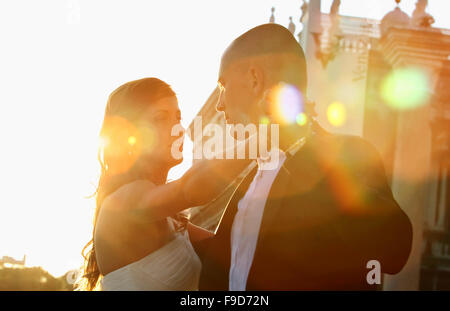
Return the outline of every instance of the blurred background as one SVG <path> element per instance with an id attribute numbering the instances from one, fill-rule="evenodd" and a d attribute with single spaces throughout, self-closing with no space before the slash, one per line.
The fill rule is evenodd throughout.
<path id="1" fill-rule="evenodd" d="M 153 76 L 168 82 L 177 93 L 185 127 L 189 127 L 195 115 L 202 115 L 204 127 L 208 122 L 223 125 L 222 117 L 214 109 L 217 98 L 216 81 L 221 54 L 234 38 L 253 27 L 268 22 L 278 23 L 289 29 L 305 50 L 308 64 L 308 98 L 315 102 L 318 122 L 329 131 L 362 136 L 375 145 L 383 159 L 394 196 L 414 224 L 413 249 L 408 263 L 397 276 L 385 276 L 384 285 L 387 290 L 450 289 L 450 217 L 448 175 L 450 56 L 450 3 L 445 0 L 311 0 L 193 1 L 97 0 L 57 0 L 33 1 L 18 0 L 0 2 L 0 100 L 2 111 L 0 115 L 0 140 L 2 147 L 0 166 L 0 290 L 71 290 L 77 269 L 82 263 L 81 250 L 91 237 L 94 199 L 87 197 L 94 193 L 100 169 L 97 159 L 99 132 L 108 95 L 117 87 L 127 81 Z M 212 204 L 192 209 L 193 221 L 212 230 L 215 226 L 230 193 L 226 193 Z M 193 143 L 186 137 L 183 163 L 171 170 L 169 178 L 176 179 L 191 166 Z"/>

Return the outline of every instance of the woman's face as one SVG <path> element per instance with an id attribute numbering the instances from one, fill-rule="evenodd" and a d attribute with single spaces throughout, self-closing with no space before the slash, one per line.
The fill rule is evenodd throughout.
<path id="1" fill-rule="evenodd" d="M 151 104 L 143 114 L 140 119 L 139 126 L 141 134 L 144 138 L 143 145 L 143 153 L 151 156 L 152 160 L 165 165 L 169 168 L 174 166 L 182 162 L 182 157 L 183 143 L 185 130 L 180 123 L 181 117 L 181 113 L 178 106 L 178 102 L 176 96 L 171 96 L 159 100 Z"/>

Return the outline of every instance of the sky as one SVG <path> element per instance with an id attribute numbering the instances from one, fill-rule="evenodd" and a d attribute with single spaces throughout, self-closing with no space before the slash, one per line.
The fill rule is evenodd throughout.
<path id="1" fill-rule="evenodd" d="M 176 1 L 112 0 L 17 0 L 0 2 L 0 105 L 0 141 L 2 148 L 0 167 L 0 256 L 12 256 L 18 259 L 27 254 L 27 266 L 41 266 L 54 275 L 59 276 L 81 264 L 81 249 L 91 237 L 94 200 L 85 198 L 94 192 L 99 172 L 97 158 L 98 136 L 108 95 L 118 86 L 128 81 L 151 76 L 157 77 L 169 83 L 177 93 L 184 126 L 188 125 L 216 85 L 220 56 L 229 43 L 240 34 L 257 25 L 268 22 L 271 6 L 275 7 L 276 22 L 287 27 L 291 15 L 299 30 L 300 8 L 302 1 L 286 0 L 221 1 L 209 0 Z M 340 14 L 380 19 L 396 6 L 394 0 L 342 0 Z M 435 27 L 450 28 L 450 20 L 444 15 L 448 10 L 449 0 L 430 0 L 428 10 L 436 19 Z M 190 166 L 192 145 L 187 141 L 184 148 L 185 161 L 170 172 L 169 178 L 178 178 Z M 412 14 L 416 0 L 403 0 L 400 6 L 406 13 Z M 328 12 L 332 0 L 322 0 L 322 11 Z"/>

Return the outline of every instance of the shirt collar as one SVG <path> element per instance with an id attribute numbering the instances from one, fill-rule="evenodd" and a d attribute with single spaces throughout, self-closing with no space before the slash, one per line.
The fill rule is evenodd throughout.
<path id="1" fill-rule="evenodd" d="M 267 169 L 272 169 L 277 168 L 283 164 L 287 157 L 295 155 L 298 151 L 306 142 L 306 138 L 303 137 L 290 146 L 285 152 L 278 148 L 274 148 L 269 151 L 269 156 L 264 158 L 260 157 L 257 158 L 258 170 Z M 278 161 L 278 163 L 274 162 Z"/>
<path id="2" fill-rule="evenodd" d="M 285 152 L 278 148 L 272 148 L 269 152 L 268 156 L 264 158 L 262 157 L 258 157 L 257 160 L 258 168 L 259 170 L 270 169 L 268 170 L 277 168 L 282 165 L 282 164 L 286 158 L 286 156 Z"/>

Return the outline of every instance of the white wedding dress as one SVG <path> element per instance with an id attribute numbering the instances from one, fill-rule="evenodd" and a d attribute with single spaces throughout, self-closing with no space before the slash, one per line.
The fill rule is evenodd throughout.
<path id="1" fill-rule="evenodd" d="M 101 281 L 101 286 L 102 290 L 111 291 L 117 291 L 121 290 L 128 291 L 192 291 L 198 290 L 198 286 L 201 268 L 201 262 L 191 244 L 187 230 L 180 232 L 176 232 L 173 218 L 168 218 L 169 223 L 176 236 L 174 239 L 162 247 L 141 259 L 111 272 L 104 276 Z"/>

